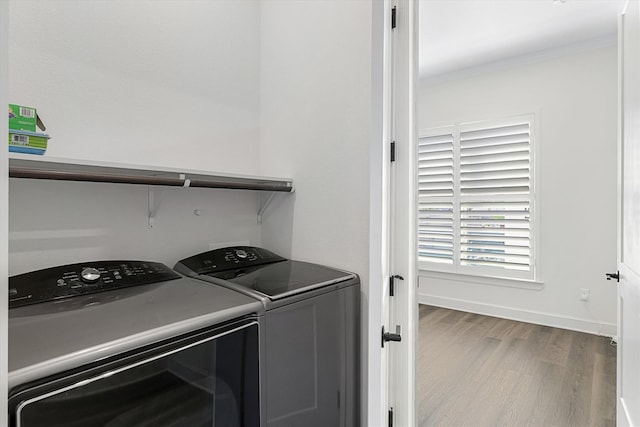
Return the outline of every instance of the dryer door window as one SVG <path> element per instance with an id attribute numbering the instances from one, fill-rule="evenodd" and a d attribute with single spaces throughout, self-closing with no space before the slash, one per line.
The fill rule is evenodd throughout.
<path id="1" fill-rule="evenodd" d="M 35 387 L 12 398 L 14 411 L 11 422 L 17 427 L 55 427 L 94 426 L 115 427 L 176 426 L 192 427 L 197 426 L 243 427 L 259 426 L 258 325 L 254 323 L 225 329 L 207 337 L 170 350 L 162 349 L 152 356 L 97 372 L 93 369 L 78 374 Z"/>

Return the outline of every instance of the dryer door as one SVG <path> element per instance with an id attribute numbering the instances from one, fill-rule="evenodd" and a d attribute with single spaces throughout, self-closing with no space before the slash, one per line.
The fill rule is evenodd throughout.
<path id="1" fill-rule="evenodd" d="M 258 323 L 247 320 L 211 330 L 206 333 L 175 340 L 162 346 L 143 350 L 105 364 L 99 363 L 78 372 L 68 373 L 63 377 L 47 381 L 13 393 L 10 399 L 11 425 L 18 427 L 50 427 L 99 426 L 111 427 L 180 426 L 188 427 L 199 426 L 239 427 L 260 425 L 258 350 Z"/>
<path id="2" fill-rule="evenodd" d="M 354 285 L 343 289 L 299 301 L 268 311 L 266 315 L 266 361 L 265 365 L 267 421 L 267 427 L 288 427 L 292 426 L 313 427 L 349 427 L 359 425 L 358 375 L 359 363 L 359 287 Z"/>

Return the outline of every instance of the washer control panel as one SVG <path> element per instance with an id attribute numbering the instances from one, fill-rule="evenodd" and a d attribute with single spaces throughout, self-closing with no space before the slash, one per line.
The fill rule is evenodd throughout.
<path id="1" fill-rule="evenodd" d="M 176 267 L 179 271 L 183 271 L 184 267 L 188 270 L 200 274 L 208 274 L 221 271 L 245 268 L 287 260 L 265 249 L 247 246 L 232 247 L 217 249 L 206 252 L 181 260 Z"/>
<path id="2" fill-rule="evenodd" d="M 54 267 L 9 277 L 9 308 L 56 300 L 75 296 L 107 291 L 120 288 L 154 283 L 176 279 L 180 276 L 163 264 L 154 262 L 138 261 L 95 261 Z"/>

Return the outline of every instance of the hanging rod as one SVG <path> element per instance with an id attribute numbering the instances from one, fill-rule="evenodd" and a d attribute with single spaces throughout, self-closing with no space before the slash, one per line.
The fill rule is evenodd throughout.
<path id="1" fill-rule="evenodd" d="M 210 188 L 248 190 L 279 192 L 293 192 L 292 181 L 287 179 L 279 179 L 252 177 L 198 173 L 187 173 L 170 170 L 149 170 L 126 168 L 119 165 L 107 166 L 82 165 L 58 162 L 34 161 L 24 161 L 20 159 L 10 159 L 9 168 L 9 177 L 18 178 L 113 183 L 154 185 L 163 186 Z"/>

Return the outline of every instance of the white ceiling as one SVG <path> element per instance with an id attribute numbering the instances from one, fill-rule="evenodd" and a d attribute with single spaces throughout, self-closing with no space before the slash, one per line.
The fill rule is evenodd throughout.
<path id="1" fill-rule="evenodd" d="M 524 57 L 540 56 L 544 51 L 577 48 L 590 44 L 601 44 L 605 41 L 615 42 L 618 17 L 625 0 L 420 0 L 419 6 L 420 32 L 420 75 L 424 78 L 433 78 Z"/>

